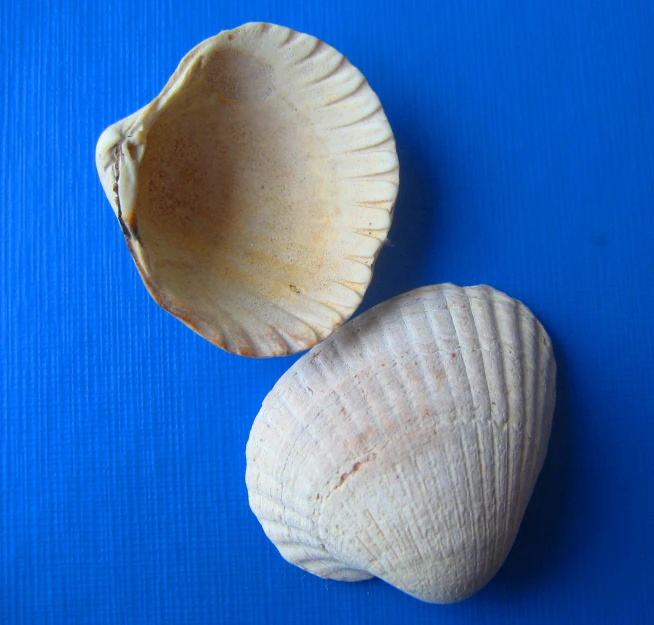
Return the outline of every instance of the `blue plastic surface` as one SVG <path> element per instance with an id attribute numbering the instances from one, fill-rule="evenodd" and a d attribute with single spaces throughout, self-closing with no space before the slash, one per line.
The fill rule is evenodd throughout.
<path id="1" fill-rule="evenodd" d="M 129 2 L 3 2 L 0 11 L 0 289 L 0 623 L 7 624 L 281 623 L 285 624 L 436 623 L 654 624 L 654 80 L 654 3 L 637 0 L 371 1 Z M 296 358 L 256 361 L 222 353 L 156 306 L 142 285 L 95 172 L 94 147 L 101 130 L 154 98 L 185 53 L 204 38 L 248 21 L 272 21 L 316 35 L 343 52 L 365 74 L 380 97 L 395 132 L 401 164 L 401 186 L 394 225 L 361 310 L 416 286 L 450 281 L 460 285 L 487 283 L 523 301 L 537 314 L 553 338 L 559 369 L 558 400 L 549 454 L 514 549 L 497 577 L 473 599 L 447 607 L 422 604 L 378 580 L 351 584 L 323 581 L 287 564 L 267 540 L 247 504 L 244 451 L 249 429 L 267 391 Z"/>

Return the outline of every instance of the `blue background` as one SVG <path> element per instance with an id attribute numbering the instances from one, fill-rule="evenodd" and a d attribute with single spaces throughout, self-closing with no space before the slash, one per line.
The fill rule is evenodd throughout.
<path id="1" fill-rule="evenodd" d="M 654 279 L 654 4 L 645 0 L 368 1 L 137 2 L 3 2 L 0 11 L 1 376 L 0 467 L 0 623 L 44 623 L 459 623 L 654 623 Z M 553 337 L 559 369 L 558 400 L 549 454 L 513 551 L 495 579 L 476 597 L 454 606 L 424 605 L 377 580 L 352 584 L 322 581 L 285 563 L 265 537 L 247 504 L 244 451 L 249 429 L 265 395 L 297 357 L 259 361 L 223 354 L 157 307 L 141 283 L 94 170 L 94 145 L 102 129 L 153 99 L 186 52 L 204 38 L 251 20 L 276 22 L 316 35 L 346 54 L 377 90 L 395 132 L 402 169 L 395 222 L 361 310 L 408 289 L 431 283 L 491 284 L 528 304 Z"/>

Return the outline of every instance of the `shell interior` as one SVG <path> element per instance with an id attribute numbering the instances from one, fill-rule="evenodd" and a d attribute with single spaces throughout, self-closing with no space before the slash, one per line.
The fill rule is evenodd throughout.
<path id="1" fill-rule="evenodd" d="M 250 356 L 281 355 L 307 349 L 327 336 L 356 310 L 371 279 L 373 264 L 390 226 L 399 179 L 394 137 L 379 101 L 362 74 L 335 49 L 313 37 L 271 24 L 251 23 L 204 41 L 187 55 L 160 95 L 151 104 L 106 130 L 98 142 L 97 163 L 103 186 L 120 222 L 134 260 L 150 293 L 163 307 L 213 343 L 229 351 Z"/>

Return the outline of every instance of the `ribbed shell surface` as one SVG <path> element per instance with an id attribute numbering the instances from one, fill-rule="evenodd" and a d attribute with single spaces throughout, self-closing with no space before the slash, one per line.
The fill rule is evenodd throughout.
<path id="1" fill-rule="evenodd" d="M 514 541 L 546 454 L 555 400 L 555 366 L 550 339 L 540 323 L 523 304 L 487 286 L 462 288 L 446 283 L 414 290 L 377 306 L 352 321 L 304 356 L 281 378 L 264 401 L 248 438 L 246 479 L 250 505 L 266 533 L 286 560 L 321 577 L 352 581 L 377 576 L 409 594 L 428 602 L 447 603 L 465 599 L 485 585 L 502 565 Z"/>

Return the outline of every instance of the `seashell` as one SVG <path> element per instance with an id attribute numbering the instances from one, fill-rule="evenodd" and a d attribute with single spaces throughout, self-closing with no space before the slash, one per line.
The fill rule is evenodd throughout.
<path id="1" fill-rule="evenodd" d="M 357 309 L 371 279 L 374 262 L 390 228 L 399 179 L 394 137 L 379 100 L 362 74 L 338 51 L 312 36 L 272 24 L 250 23 L 206 40 L 186 55 L 161 93 L 147 106 L 105 130 L 97 144 L 96 161 L 101 183 L 119 221 L 133 259 L 150 294 L 165 309 L 208 340 L 229 352 L 258 357 L 289 354 L 312 347 L 344 322 Z"/>
<path id="2" fill-rule="evenodd" d="M 446 603 L 463 600 L 481 589 L 497 572 L 511 548 L 546 454 L 554 406 L 556 368 L 550 340 L 542 326 L 523 304 L 487 286 L 462 288 L 446 284 L 417 289 L 374 307 L 345 326 L 294 364 L 265 398 L 248 440 L 246 481 L 250 505 L 266 533 L 286 560 L 325 579 L 356 581 L 376 576 L 424 602 Z"/>

